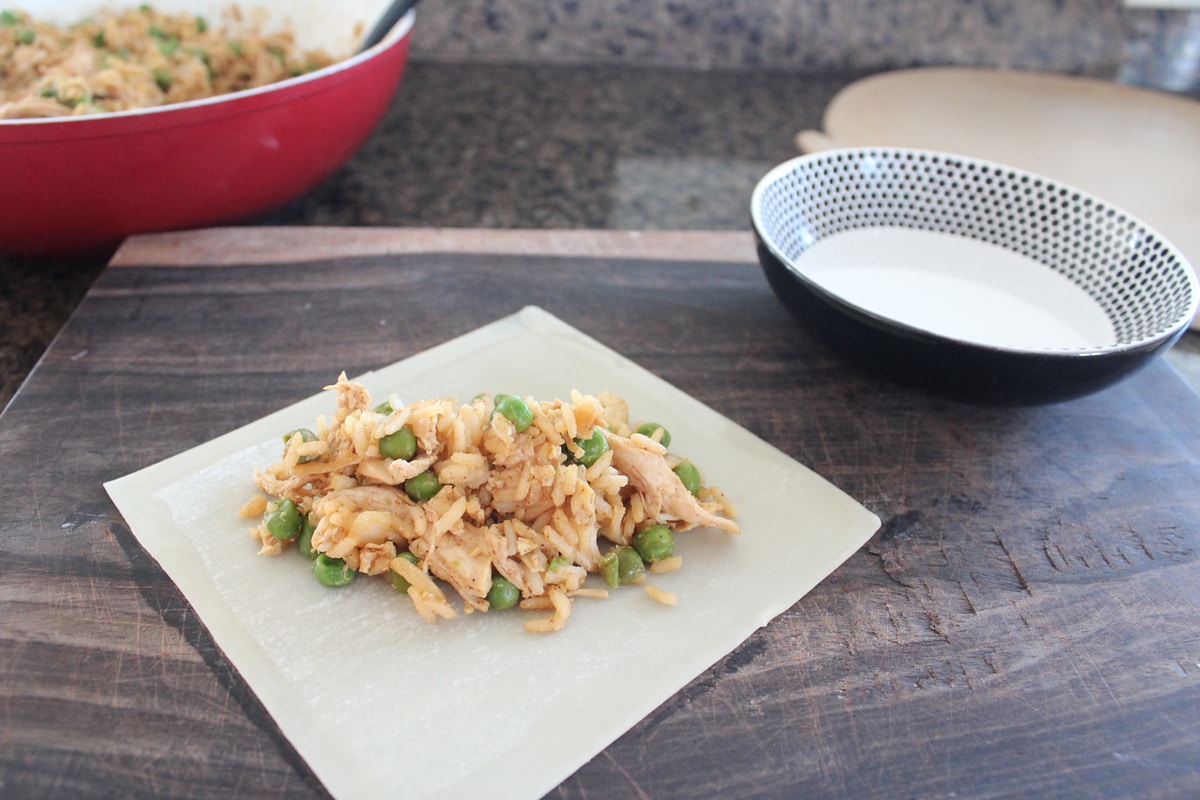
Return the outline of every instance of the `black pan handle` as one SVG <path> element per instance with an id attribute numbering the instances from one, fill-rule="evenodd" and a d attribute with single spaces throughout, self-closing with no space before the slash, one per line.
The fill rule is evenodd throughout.
<path id="1" fill-rule="evenodd" d="M 383 40 L 388 33 L 404 15 L 415 6 L 419 0 L 394 0 L 375 24 L 371 30 L 363 40 L 359 48 L 360 53 L 371 48 Z"/>

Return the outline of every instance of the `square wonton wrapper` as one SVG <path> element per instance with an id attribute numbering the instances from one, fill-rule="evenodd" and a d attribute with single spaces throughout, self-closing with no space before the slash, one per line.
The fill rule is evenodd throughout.
<path id="1" fill-rule="evenodd" d="M 879 519 L 807 468 L 652 374 L 538 308 L 532 307 L 358 379 L 380 400 L 395 392 L 402 402 L 449 396 L 467 400 L 481 390 L 566 399 L 573 388 L 590 395 L 608 390 L 628 400 L 632 420 L 657 420 L 672 431 L 673 449 L 699 465 L 707 482 L 722 488 L 738 509 L 741 536 L 700 528 L 677 537 L 682 570 L 650 577 L 653 584 L 679 596 L 677 607 L 656 603 L 639 586 L 622 587 L 603 600 L 578 598 L 566 628 L 554 634 L 530 634 L 522 626 L 533 612 L 475 613 L 429 626 L 384 579 L 364 579 L 337 591 L 318 585 L 300 556 L 261 557 L 238 508 L 255 493 L 252 472 L 279 459 L 281 432 L 332 416 L 336 396 L 326 391 L 177 456 L 104 485 L 138 539 L 170 575 L 297 750 L 334 796 L 352 798 L 460 796 L 531 797 L 549 791 L 685 685 L 798 600 L 866 542 L 879 526 Z"/>

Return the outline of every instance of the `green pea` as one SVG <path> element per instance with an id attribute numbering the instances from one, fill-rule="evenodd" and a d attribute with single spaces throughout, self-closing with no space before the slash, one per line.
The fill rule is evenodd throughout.
<path id="1" fill-rule="evenodd" d="M 355 571 L 348 566 L 343 559 L 332 558 L 323 553 L 318 553 L 313 562 L 313 572 L 318 581 L 325 586 L 334 587 L 340 587 L 348 585 L 354 580 Z"/>
<path id="2" fill-rule="evenodd" d="M 305 428 L 298 428 L 287 433 L 281 438 L 286 446 L 295 435 L 301 435 L 301 441 L 306 443 L 316 441 L 318 437 L 312 430 Z M 298 458 L 298 463 L 306 463 L 316 459 L 316 455 L 305 455 Z"/>
<path id="3" fill-rule="evenodd" d="M 532 424 L 533 414 L 527 403 L 521 398 L 506 394 L 499 394 L 495 396 L 494 402 L 496 411 L 513 423 L 516 431 L 521 432 L 525 430 Z"/>
<path id="4" fill-rule="evenodd" d="M 408 580 L 395 571 L 390 571 L 390 578 L 393 587 L 400 591 L 405 592 L 410 588 L 411 584 Z M 415 565 L 418 565 L 419 561 L 415 554 L 409 551 L 405 551 L 397 554 L 397 556 L 406 560 Z"/>
<path id="5" fill-rule="evenodd" d="M 311 543 L 313 534 L 315 530 L 315 524 L 310 515 L 306 515 L 302 521 L 299 535 L 296 540 L 298 550 L 303 554 L 310 559 L 316 558 L 317 552 L 312 547 Z"/>
<path id="6" fill-rule="evenodd" d="M 686 489 L 692 494 L 696 494 L 702 485 L 702 478 L 698 469 L 692 462 L 685 460 L 676 465 L 673 469 L 674 473 L 678 476 Z"/>
<path id="7" fill-rule="evenodd" d="M 301 436 L 303 442 L 310 442 L 316 440 L 316 435 L 311 429 L 303 428 L 297 428 L 286 433 L 282 436 L 282 440 L 285 445 L 288 444 L 293 437 L 298 434 Z"/>
<path id="8" fill-rule="evenodd" d="M 618 582 L 623 585 L 633 582 L 643 575 L 645 571 L 645 566 L 641 557 L 635 548 L 627 546 L 617 547 L 618 563 Z"/>
<path id="9" fill-rule="evenodd" d="M 655 432 L 661 430 L 661 436 L 658 440 L 661 445 L 665 448 L 669 448 L 671 437 L 667 429 L 659 423 L 649 422 L 638 426 L 636 432 L 650 438 L 654 438 Z"/>
<path id="10" fill-rule="evenodd" d="M 564 567 L 569 566 L 573 563 L 572 559 L 566 556 L 559 555 L 553 558 L 549 563 L 547 569 L 548 572 Z"/>
<path id="11" fill-rule="evenodd" d="M 264 514 L 264 523 L 269 533 L 276 538 L 283 540 L 289 540 L 297 535 L 301 527 L 301 516 L 294 502 L 289 499 L 282 499 L 276 503 L 274 507 Z"/>
<path id="12" fill-rule="evenodd" d="M 673 534 L 669 528 L 663 525 L 651 525 L 637 532 L 633 538 L 633 546 L 645 563 L 652 563 L 669 557 L 673 554 L 674 542 Z"/>
<path id="13" fill-rule="evenodd" d="M 373 409 L 377 414 L 389 415 L 393 413 L 394 409 L 389 401 L 384 401 L 378 405 Z"/>
<path id="14" fill-rule="evenodd" d="M 501 575 L 495 575 L 486 597 L 491 609 L 504 610 L 514 606 L 520 601 L 520 591 L 515 585 Z"/>
<path id="15" fill-rule="evenodd" d="M 588 439 L 576 438 L 575 443 L 582 449 L 582 453 L 572 457 L 574 461 L 586 467 L 592 466 L 610 448 L 606 437 L 600 428 L 594 428 L 592 436 Z"/>
<path id="16" fill-rule="evenodd" d="M 600 573 L 610 587 L 614 588 L 634 581 L 644 573 L 645 567 L 641 557 L 633 547 L 627 546 L 618 546 L 608 551 L 600 560 Z"/>
<path id="17" fill-rule="evenodd" d="M 409 427 L 403 427 L 379 440 L 379 451 L 382 457 L 393 459 L 411 460 L 416 453 L 417 446 L 415 434 Z"/>
<path id="18" fill-rule="evenodd" d="M 613 548 L 603 555 L 599 563 L 599 570 L 606 583 L 612 588 L 616 588 L 619 584 L 618 561 L 617 551 Z"/>
<path id="19" fill-rule="evenodd" d="M 421 502 L 430 499 L 436 495 L 441 488 L 436 473 L 432 470 L 428 470 L 404 481 L 404 488 L 409 497 L 415 502 Z"/>

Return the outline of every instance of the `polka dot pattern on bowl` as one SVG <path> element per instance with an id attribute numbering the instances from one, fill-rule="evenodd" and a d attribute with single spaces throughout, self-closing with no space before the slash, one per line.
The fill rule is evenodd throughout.
<path id="1" fill-rule="evenodd" d="M 877 227 L 900 227 L 963 236 L 1005 248 L 1039 262 L 1072 281 L 1094 299 L 1111 320 L 1119 347 L 1153 340 L 1190 318 L 1196 307 L 1197 281 L 1182 254 L 1144 223 L 1094 197 L 1052 180 L 990 162 L 932 152 L 894 148 L 858 148 L 823 152 L 783 164 L 759 185 L 754 202 L 756 226 L 778 253 L 793 262 L 816 242 L 847 230 Z"/>

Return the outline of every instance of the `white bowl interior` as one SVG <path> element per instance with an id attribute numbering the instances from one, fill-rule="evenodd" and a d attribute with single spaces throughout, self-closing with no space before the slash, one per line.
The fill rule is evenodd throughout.
<path id="1" fill-rule="evenodd" d="M 805 274 L 839 297 L 875 315 L 950 338 L 1004 349 L 1087 349 L 1116 345 L 1114 327 L 1101 306 L 1078 285 L 1026 256 L 989 243 L 945 233 L 899 228 L 869 228 L 846 231 L 821 240 L 805 252 L 801 263 Z"/>
<path id="2" fill-rule="evenodd" d="M 245 19 L 254 21 L 263 32 L 287 30 L 295 35 L 297 43 L 305 49 L 322 49 L 334 58 L 346 58 L 354 53 L 362 37 L 389 4 L 387 0 L 340 0 L 336 4 L 314 0 L 253 0 L 245 2 L 202 0 L 156 0 L 150 4 L 155 10 L 173 14 L 183 13 L 203 16 L 213 25 L 219 24 L 227 10 L 235 5 L 240 8 Z M 99 2 L 91 0 L 30 0 L 13 4 L 39 20 L 61 25 L 70 24 L 101 11 L 137 7 L 135 2 Z"/>
<path id="3" fill-rule="evenodd" d="M 1200 283 L 1182 254 L 1146 225 L 1089 194 L 1029 173 L 980 160 L 899 148 L 855 148 L 821 153 L 788 161 L 766 175 L 755 190 L 751 216 L 768 246 L 802 278 L 866 313 L 936 335 L 994 348 L 1024 351 L 1101 351 L 1141 345 L 1182 329 L 1195 315 L 1200 298 Z"/>

